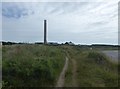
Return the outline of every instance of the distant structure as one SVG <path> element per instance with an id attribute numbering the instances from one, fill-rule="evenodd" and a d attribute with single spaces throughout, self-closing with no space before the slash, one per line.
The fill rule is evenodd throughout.
<path id="1" fill-rule="evenodd" d="M 0 45 L 2 46 L 2 41 L 0 41 Z"/>
<path id="2" fill-rule="evenodd" d="M 64 44 L 69 45 L 76 45 L 70 41 L 71 42 L 67 42 Z"/>
<path id="3" fill-rule="evenodd" d="M 47 44 L 47 20 L 44 20 L 44 44 Z"/>

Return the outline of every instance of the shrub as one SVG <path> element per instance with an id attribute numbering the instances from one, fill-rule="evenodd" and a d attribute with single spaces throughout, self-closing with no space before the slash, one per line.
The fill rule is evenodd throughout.
<path id="1" fill-rule="evenodd" d="M 61 52 L 61 49 L 57 47 L 41 46 L 37 45 L 19 45 L 19 47 L 17 46 L 12 47 L 12 50 L 17 50 L 20 52 L 12 51 L 11 52 L 11 48 L 9 48 L 10 46 L 3 47 L 3 50 L 5 49 L 7 51 L 3 51 L 3 54 L 3 81 L 8 82 L 5 84 L 3 84 L 7 87 L 13 86 L 14 87 L 23 86 L 21 87 L 30 86 L 36 87 L 35 86 L 39 87 L 54 86 L 59 75 L 64 64 L 65 57 L 63 52 Z M 8 56 L 12 55 L 11 56 L 11 57 Z M 19 48 L 20 50 L 17 49 Z"/>

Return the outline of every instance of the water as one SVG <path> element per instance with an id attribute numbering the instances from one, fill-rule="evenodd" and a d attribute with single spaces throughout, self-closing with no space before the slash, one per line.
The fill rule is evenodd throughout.
<path id="1" fill-rule="evenodd" d="M 103 53 L 107 55 L 107 56 L 111 58 L 111 60 L 116 61 L 117 63 L 119 56 L 120 58 L 120 52 L 119 54 L 118 50 L 106 50 L 101 52 L 103 52 Z"/>

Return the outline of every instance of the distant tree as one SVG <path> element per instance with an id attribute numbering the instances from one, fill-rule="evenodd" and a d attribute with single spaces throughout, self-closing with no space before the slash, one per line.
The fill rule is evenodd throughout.
<path id="1" fill-rule="evenodd" d="M 68 45 L 70 43 L 66 42 L 64 43 Z"/>
<path id="2" fill-rule="evenodd" d="M 3 40 L 2 45 L 12 45 L 17 43 L 14 42 L 4 42 Z"/>

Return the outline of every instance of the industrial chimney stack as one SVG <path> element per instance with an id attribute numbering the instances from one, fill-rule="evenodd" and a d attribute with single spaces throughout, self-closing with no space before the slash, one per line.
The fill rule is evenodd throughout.
<path id="1" fill-rule="evenodd" d="M 44 20 L 44 44 L 47 44 L 47 20 Z"/>

